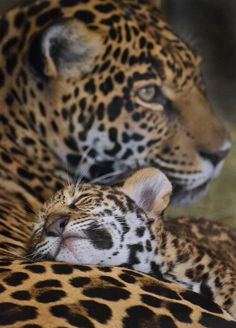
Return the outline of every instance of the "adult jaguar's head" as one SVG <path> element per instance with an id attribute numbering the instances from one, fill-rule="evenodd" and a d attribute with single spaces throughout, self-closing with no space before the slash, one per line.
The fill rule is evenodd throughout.
<path id="1" fill-rule="evenodd" d="M 168 176 L 174 184 L 175 195 L 178 202 L 188 202 L 198 197 L 211 179 L 219 173 L 226 155 L 230 147 L 229 137 L 208 103 L 200 82 L 199 59 L 189 49 L 170 29 L 161 16 L 154 1 L 128 0 L 124 1 L 106 0 L 50 0 L 22 6 L 22 13 L 11 11 L 12 29 L 17 37 L 5 46 L 3 54 L 11 65 L 11 71 L 17 72 L 15 79 L 9 80 L 11 93 L 6 96 L 8 108 L 12 106 L 12 98 L 20 99 L 28 125 L 33 131 L 39 133 L 40 137 L 63 162 L 73 174 L 81 175 L 89 179 L 115 172 L 109 182 L 116 180 L 116 174 L 123 173 L 139 167 L 151 166 L 160 167 Z"/>
<path id="2" fill-rule="evenodd" d="M 48 259 L 83 264 L 125 265 L 144 272 L 151 272 L 151 264 L 157 249 L 157 242 L 152 232 L 151 223 L 157 222 L 158 218 L 168 205 L 172 188 L 171 184 L 165 175 L 156 168 L 146 168 L 138 171 L 128 178 L 122 187 L 102 186 L 91 184 L 69 185 L 55 194 L 45 203 L 38 216 L 28 247 L 28 255 L 34 259 L 39 260 Z"/>

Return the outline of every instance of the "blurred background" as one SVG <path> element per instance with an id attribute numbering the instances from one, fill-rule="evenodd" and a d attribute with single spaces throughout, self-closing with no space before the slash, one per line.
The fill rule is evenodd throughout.
<path id="1" fill-rule="evenodd" d="M 176 33 L 184 39 L 196 51 L 203 57 L 203 61 L 202 68 L 205 79 L 209 99 L 218 115 L 222 117 L 231 133 L 233 145 L 232 150 L 226 161 L 223 171 L 219 178 L 212 182 L 207 196 L 195 205 L 180 207 L 174 207 L 170 208 L 169 213 L 173 216 L 185 215 L 203 216 L 208 218 L 222 221 L 236 227 L 236 201 L 235 197 L 236 181 L 236 19 L 236 0 L 162 0 L 162 9 L 164 14 Z M 0 0 L 0 11 L 3 11 L 22 1 L 20 0 Z"/>

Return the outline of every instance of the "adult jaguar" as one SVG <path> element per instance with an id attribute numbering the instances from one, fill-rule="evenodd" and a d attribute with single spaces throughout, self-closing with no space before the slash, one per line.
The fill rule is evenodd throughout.
<path id="1" fill-rule="evenodd" d="M 236 231 L 213 222 L 205 220 L 196 220 L 188 218 L 175 220 L 161 218 L 160 214 L 164 211 L 168 204 L 172 190 L 172 186 L 166 176 L 157 169 L 151 168 L 146 168 L 136 172 L 126 180 L 122 187 L 113 187 L 84 184 L 67 186 L 51 197 L 40 211 L 29 245 L 28 253 L 31 258 L 43 260 L 49 259 L 80 264 L 92 264 L 116 266 L 123 266 L 150 274 L 158 278 L 163 278 L 202 294 L 213 300 L 232 315 L 236 320 L 236 271 L 235 267 L 236 257 Z"/>
<path id="2" fill-rule="evenodd" d="M 108 173 L 123 173 L 138 166 L 159 165 L 176 185 L 176 201 L 186 202 L 195 197 L 218 172 L 229 149 L 230 145 L 227 133 L 213 113 L 201 88 L 198 70 L 198 59 L 179 38 L 174 35 L 162 18 L 154 2 L 133 0 L 122 1 L 82 0 L 44 0 L 38 1 L 23 1 L 0 18 L 0 157 L 0 240 L 1 258 L 8 259 L 13 252 L 16 256 L 24 249 L 30 233 L 35 214 L 47 198 L 64 184 L 67 178 L 65 166 L 72 175 L 81 175 L 90 179 Z M 1 319 L 4 314 L 13 321 L 13 313 L 18 313 L 16 321 L 8 323 L 11 327 L 21 325 L 20 320 L 26 320 L 30 301 L 22 289 L 28 287 L 35 291 L 34 281 L 38 279 L 37 268 L 29 269 L 17 261 L 12 261 L 6 268 L 2 262 L 1 273 L 5 287 L 1 286 Z M 51 272 L 51 263 L 40 264 L 40 271 Z M 36 315 L 42 313 L 37 304 L 38 300 L 33 291 Z M 71 296 L 72 309 L 76 313 L 76 299 Z M 54 321 L 55 326 L 68 326 L 65 322 Z M 55 284 L 67 284 L 63 278 Z M 21 289 L 21 284 L 26 276 L 25 285 Z M 15 284 L 14 291 L 9 287 Z M 11 296 L 18 291 L 17 297 Z"/>

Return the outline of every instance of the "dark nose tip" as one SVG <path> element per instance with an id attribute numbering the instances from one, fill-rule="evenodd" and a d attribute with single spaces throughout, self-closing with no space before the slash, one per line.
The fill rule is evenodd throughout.
<path id="1" fill-rule="evenodd" d="M 49 236 L 56 237 L 60 236 L 64 232 L 65 228 L 68 223 L 69 220 L 68 217 L 64 216 L 62 217 L 58 217 L 54 219 L 52 223 L 49 224 L 46 228 L 46 235 Z"/>
<path id="2" fill-rule="evenodd" d="M 217 152 L 218 153 L 211 153 L 201 152 L 203 151 L 199 152 L 199 153 L 201 157 L 208 160 L 215 166 L 221 162 L 227 155 L 229 151 L 229 149 L 226 150 Z"/>

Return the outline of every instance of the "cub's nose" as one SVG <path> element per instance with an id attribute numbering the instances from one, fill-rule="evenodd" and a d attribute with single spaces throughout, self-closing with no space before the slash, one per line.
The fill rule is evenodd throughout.
<path id="1" fill-rule="evenodd" d="M 45 232 L 46 230 L 46 235 L 49 236 L 56 237 L 61 236 L 65 229 L 65 228 L 69 221 L 69 218 L 65 216 L 58 216 L 50 220 L 51 223 L 47 226 L 46 227 Z"/>

